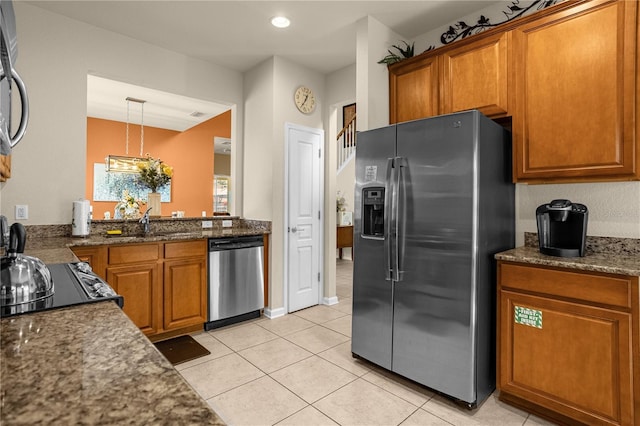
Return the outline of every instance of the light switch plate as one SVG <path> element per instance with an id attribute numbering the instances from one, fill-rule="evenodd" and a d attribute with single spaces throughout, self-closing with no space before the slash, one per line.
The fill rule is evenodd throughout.
<path id="1" fill-rule="evenodd" d="M 213 221 L 209 220 L 205 220 L 207 221 L 202 221 L 202 228 L 212 228 L 213 226 Z"/>
<path id="2" fill-rule="evenodd" d="M 16 205 L 15 208 L 15 219 L 18 220 L 27 220 L 28 218 L 28 205 Z"/>
<path id="3" fill-rule="evenodd" d="M 222 223 L 222 227 L 225 228 L 232 227 L 232 220 L 223 220 Z"/>

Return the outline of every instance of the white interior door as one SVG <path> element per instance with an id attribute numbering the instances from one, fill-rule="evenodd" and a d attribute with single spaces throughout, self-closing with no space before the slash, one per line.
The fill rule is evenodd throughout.
<path id="1" fill-rule="evenodd" d="M 288 253 L 287 260 L 288 312 L 292 312 L 311 306 L 319 304 L 322 289 L 321 282 L 321 231 L 322 181 L 321 177 L 323 160 L 322 145 L 324 138 L 324 130 L 308 128 L 287 123 L 285 128 L 288 153 L 287 160 L 287 237 Z"/>

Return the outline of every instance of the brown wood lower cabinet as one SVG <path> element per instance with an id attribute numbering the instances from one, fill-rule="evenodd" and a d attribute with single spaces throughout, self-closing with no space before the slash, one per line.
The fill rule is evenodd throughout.
<path id="1" fill-rule="evenodd" d="M 136 326 L 148 336 L 156 334 L 160 331 L 158 316 L 162 295 L 159 285 L 160 272 L 158 263 L 137 263 L 129 265 L 107 267 L 107 274 L 106 279 L 116 292 L 124 298 L 123 310 Z"/>
<path id="2" fill-rule="evenodd" d="M 163 282 L 164 298 L 163 307 L 164 311 L 163 324 L 164 330 L 169 330 L 186 327 L 195 326 L 201 327 L 207 319 L 207 298 L 206 241 L 194 241 L 192 242 L 185 242 L 165 243 L 165 256 L 172 252 L 171 259 L 164 260 L 164 278 Z"/>
<path id="3" fill-rule="evenodd" d="M 498 363 L 497 386 L 500 392 L 500 399 L 545 417 L 569 424 L 640 425 L 639 308 L 638 277 L 585 272 L 505 262 L 498 262 Z"/>
<path id="4" fill-rule="evenodd" d="M 107 252 L 107 246 L 88 246 L 84 247 L 73 247 L 72 250 L 78 259 L 89 264 L 94 272 L 101 278 L 106 280 Z"/>
<path id="5" fill-rule="evenodd" d="M 207 274 L 206 270 L 207 240 L 191 240 L 189 241 L 161 242 L 83 247 L 71 248 L 78 258 L 91 264 L 95 271 L 111 285 L 117 293 L 124 297 L 123 312 L 152 340 L 158 340 L 202 329 L 207 316 Z M 103 267 L 105 272 L 99 273 Z"/>

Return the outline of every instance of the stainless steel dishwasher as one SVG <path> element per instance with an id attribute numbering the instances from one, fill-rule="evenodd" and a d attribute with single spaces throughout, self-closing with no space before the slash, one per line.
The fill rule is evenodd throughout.
<path id="1" fill-rule="evenodd" d="M 208 268 L 208 320 L 204 326 L 206 331 L 260 316 L 260 310 L 264 308 L 264 271 L 263 267 L 264 257 L 263 236 L 244 236 L 225 238 L 210 238 L 208 242 L 209 249 Z"/>

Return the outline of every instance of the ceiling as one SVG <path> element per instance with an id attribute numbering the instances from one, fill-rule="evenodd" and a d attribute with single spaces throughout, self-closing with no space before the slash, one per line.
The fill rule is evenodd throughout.
<path id="1" fill-rule="evenodd" d="M 181 132 L 212 118 L 230 109 L 230 106 L 187 97 L 89 75 L 87 79 L 87 91 L 88 95 L 87 110 L 87 116 L 111 120 L 162 128 Z M 131 101 L 127 102 L 126 98 L 133 98 L 144 102 Z"/>
<path id="2" fill-rule="evenodd" d="M 244 72 L 271 56 L 277 55 L 321 73 L 329 73 L 354 63 L 356 55 L 356 22 L 369 15 L 408 40 L 500 1 L 496 0 L 343 1 L 339 0 L 314 1 L 310 0 L 282 1 L 231 1 L 209 0 L 137 1 L 101 0 L 67 1 L 46 0 L 42 1 L 28 0 L 28 3 L 83 22 L 192 57 Z M 291 19 L 291 26 L 285 29 L 274 28 L 270 23 L 270 18 L 282 13 Z"/>
<path id="3" fill-rule="evenodd" d="M 351 1 L 330 0 L 320 1 L 306 0 L 286 1 L 154 0 L 129 1 L 109 0 L 60 1 L 52 0 L 38 1 L 24 0 L 29 4 L 126 36 L 244 73 L 271 56 L 278 56 L 323 74 L 330 73 L 355 63 L 357 22 L 367 16 L 371 16 L 408 40 L 432 30 L 449 24 L 462 17 L 502 0 L 467 0 Z M 88 116 L 122 121 L 126 120 L 126 96 L 146 100 L 144 114 L 145 125 L 182 131 L 229 109 L 227 105 L 216 104 L 159 92 L 95 77 L 89 80 Z M 293 22 L 288 29 L 276 29 L 270 23 L 270 18 L 281 13 Z M 140 106 L 131 103 L 130 116 L 140 120 Z M 196 110 L 205 114 L 198 120 L 189 115 Z"/>

